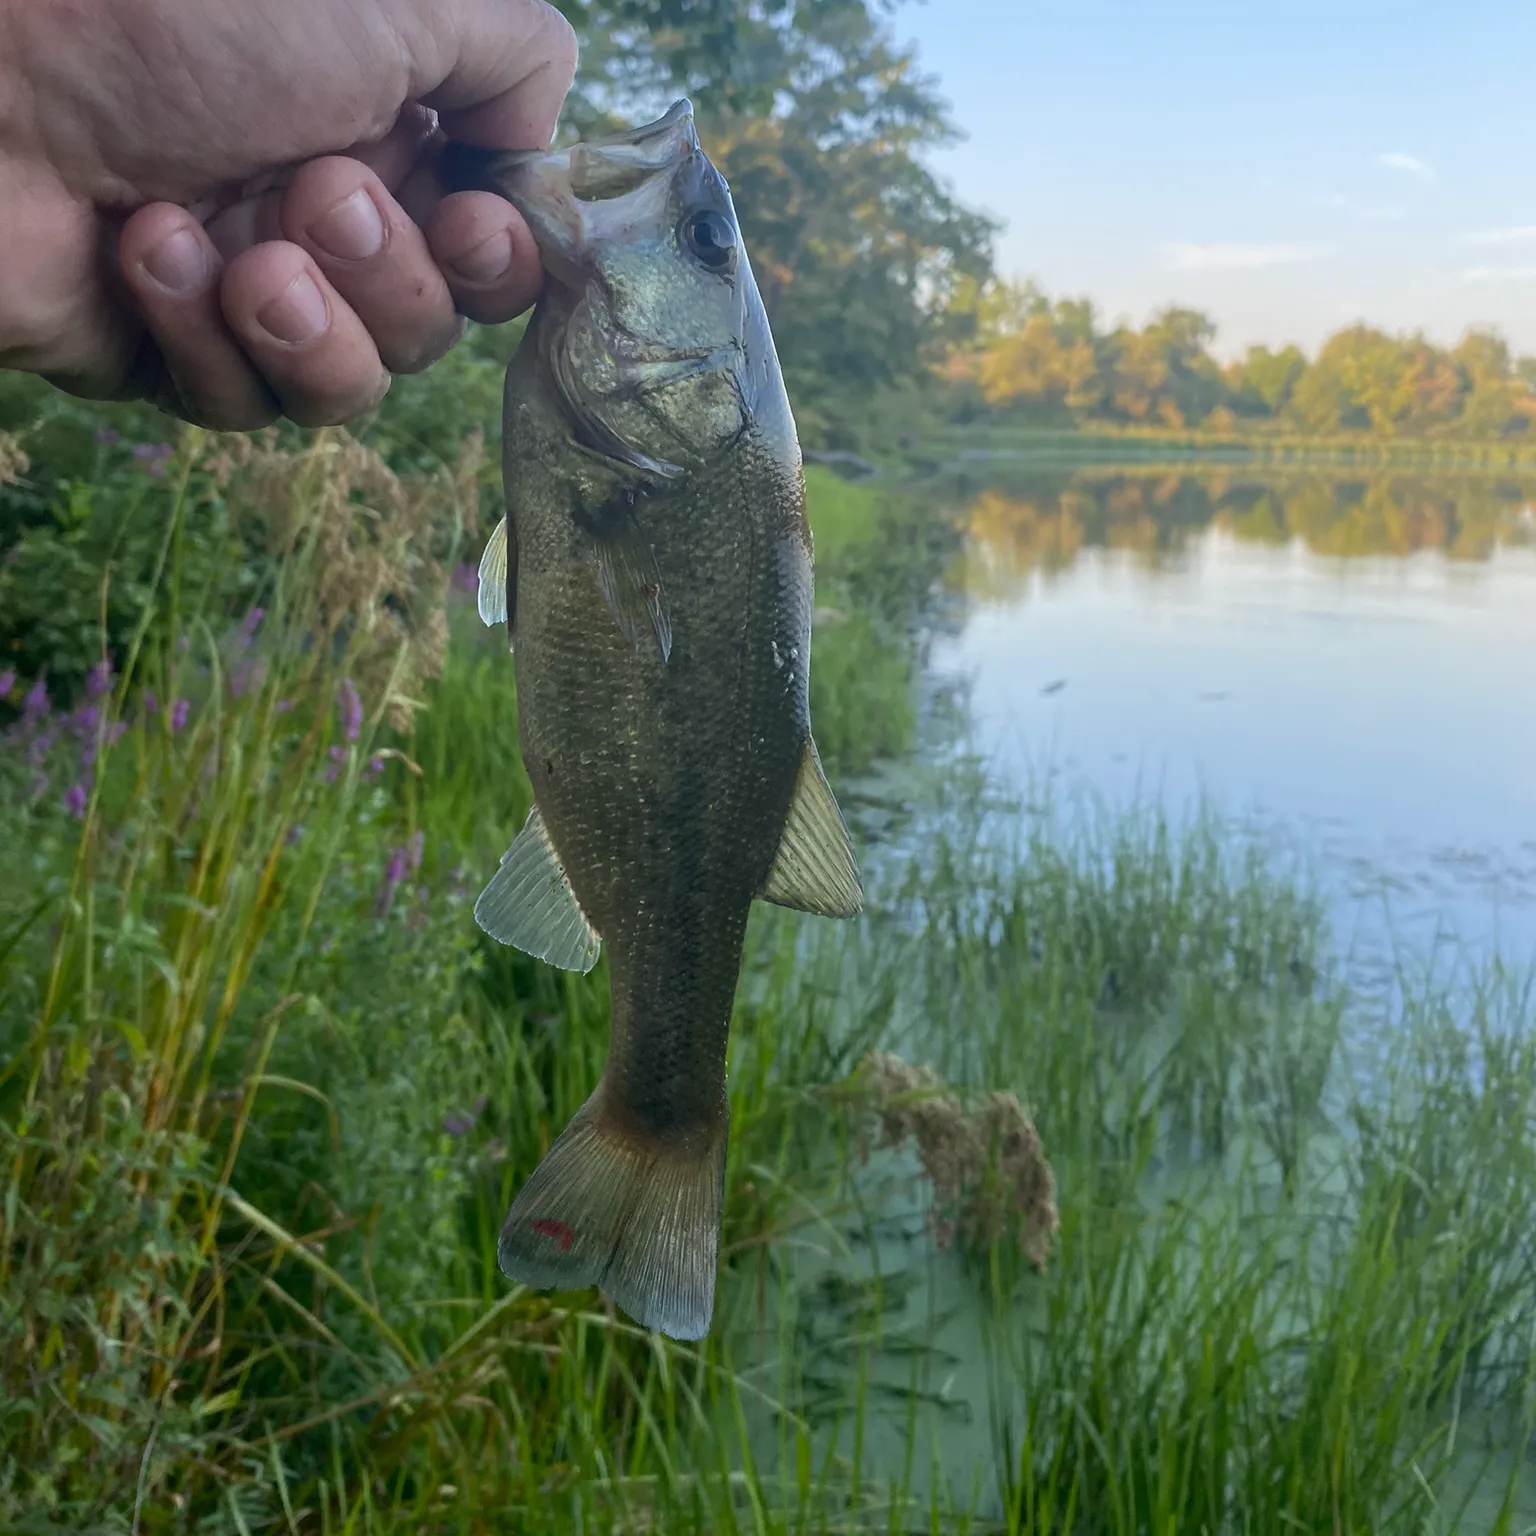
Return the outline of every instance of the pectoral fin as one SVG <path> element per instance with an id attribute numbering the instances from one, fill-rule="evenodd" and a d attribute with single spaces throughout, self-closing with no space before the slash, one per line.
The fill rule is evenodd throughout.
<path id="1" fill-rule="evenodd" d="M 483 554 L 478 573 L 478 609 L 481 620 L 488 626 L 504 623 L 510 628 L 514 608 L 517 554 L 515 534 L 510 530 L 509 520 L 504 516 L 491 536 Z"/>
<path id="2" fill-rule="evenodd" d="M 774 864 L 762 890 L 761 898 L 782 906 L 829 917 L 853 917 L 862 910 L 863 898 L 851 841 L 812 740 L 808 739 L 793 799 Z"/>
<path id="3" fill-rule="evenodd" d="M 629 493 L 618 508 L 607 509 L 600 521 L 585 523 L 594 551 L 599 586 L 606 606 L 631 648 L 637 651 L 653 643 L 658 647 L 663 664 L 669 659 L 672 642 L 672 626 L 654 552 L 633 511 L 634 497 Z"/>
<path id="4" fill-rule="evenodd" d="M 490 937 L 563 969 L 590 972 L 599 955 L 601 940 L 582 910 L 549 836 L 539 809 L 535 807 L 475 905 L 475 920 Z"/>

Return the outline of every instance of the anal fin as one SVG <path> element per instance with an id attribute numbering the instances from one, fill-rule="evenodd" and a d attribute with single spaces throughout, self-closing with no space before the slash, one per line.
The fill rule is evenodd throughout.
<path id="1" fill-rule="evenodd" d="M 828 783 L 813 740 L 808 738 L 791 806 L 774 864 L 760 894 L 762 898 L 778 905 L 828 917 L 850 918 L 862 912 L 863 896 L 851 840 L 832 791 Z"/>
<path id="2" fill-rule="evenodd" d="M 496 871 L 475 904 L 475 920 L 490 937 L 563 969 L 590 972 L 600 954 L 601 940 L 580 906 L 536 805 Z"/>

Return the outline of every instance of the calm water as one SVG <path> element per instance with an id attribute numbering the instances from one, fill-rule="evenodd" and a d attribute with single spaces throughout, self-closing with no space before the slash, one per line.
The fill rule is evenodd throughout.
<path id="1" fill-rule="evenodd" d="M 933 649 L 935 674 L 965 681 L 980 748 L 1006 782 L 1037 789 L 1044 774 L 1122 802 L 1140 793 L 1160 796 L 1175 810 L 1202 794 L 1310 852 L 1333 905 L 1344 948 L 1378 955 L 1392 932 L 1422 954 L 1450 935 L 1463 954 L 1498 950 L 1519 964 L 1536 956 L 1536 486 L 1467 477 L 1149 473 L 1101 467 L 957 494 L 968 537 L 951 577 L 964 617 Z"/>
<path id="2" fill-rule="evenodd" d="M 1536 516 L 1536 487 L 1484 479 L 1160 474 L 1104 468 L 944 490 L 967 535 L 947 579 L 953 604 L 929 658 L 936 693 L 962 692 L 972 738 L 998 781 L 1028 802 L 1047 792 L 1066 810 L 1081 790 L 1113 804 L 1158 797 L 1175 816 L 1200 798 L 1305 856 L 1324 888 L 1355 980 L 1379 976 L 1391 956 L 1433 956 L 1438 938 L 1450 962 L 1500 953 L 1518 965 L 1536 961 Z M 831 1262 L 811 1245 L 792 1260 L 803 1282 L 857 1289 L 882 1277 L 886 1346 L 871 1368 L 872 1410 L 862 1432 L 878 1466 L 905 1476 L 909 1397 L 915 1378 L 925 1394 L 915 1486 L 939 1479 L 959 1501 L 996 1512 L 994 1416 L 1020 1409 L 1017 1380 L 996 1366 L 1007 1331 L 1048 1327 L 1040 1295 L 1026 1290 L 1001 1332 L 953 1254 L 936 1253 L 922 1225 L 926 1194 L 909 1155 L 886 1170 L 902 1181 L 871 1224 L 849 1217 L 847 1251 Z M 851 1374 L 855 1363 L 828 1342 L 852 1330 L 832 1301 L 824 1311 L 827 1379 Z M 1489 1530 L 1507 1462 L 1499 1460 L 1460 1529 Z M 1536 1523 L 1536 1486 L 1525 1488 L 1521 1517 Z M 1474 1455 L 1465 1472 L 1470 1487 L 1485 1471 Z M 1188 1170 L 1170 1161 L 1168 1194 Z"/>

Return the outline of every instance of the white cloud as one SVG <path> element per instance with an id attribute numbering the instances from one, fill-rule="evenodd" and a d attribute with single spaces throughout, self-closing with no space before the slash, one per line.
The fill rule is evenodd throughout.
<path id="1" fill-rule="evenodd" d="M 1413 155 L 1400 152 L 1389 152 L 1378 155 L 1378 163 L 1387 168 L 1431 180 L 1434 176 L 1434 171 L 1427 163 Z"/>
<path id="2" fill-rule="evenodd" d="M 1501 282 L 1525 282 L 1536 281 L 1536 266 L 1526 265 L 1501 267 L 1495 266 L 1482 266 L 1466 269 L 1461 275 L 1464 281 L 1478 283 Z"/>
<path id="3" fill-rule="evenodd" d="M 1165 247 L 1169 270 L 1178 271 L 1246 270 L 1303 264 L 1318 259 L 1326 253 L 1314 247 L 1297 245 L 1254 245 L 1219 243 L 1172 243 Z"/>
<path id="4" fill-rule="evenodd" d="M 1536 224 L 1512 226 L 1465 233 L 1460 237 L 1464 243 L 1479 245 L 1503 245 L 1536 243 Z"/>

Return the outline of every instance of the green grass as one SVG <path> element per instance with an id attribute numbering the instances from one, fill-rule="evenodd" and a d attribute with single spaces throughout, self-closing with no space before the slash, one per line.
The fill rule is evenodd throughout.
<path id="1" fill-rule="evenodd" d="M 1060 807 L 982 814 L 980 785 L 955 777 L 911 821 L 903 847 L 867 848 L 872 910 L 846 926 L 763 908 L 754 915 L 733 1037 L 725 1253 L 715 1334 L 696 1349 L 642 1335 L 591 1295 L 531 1296 L 498 1275 L 494 1237 L 511 1195 L 598 1077 L 606 1045 L 606 977 L 556 973 L 479 937 L 469 906 L 526 810 L 511 659 L 456 598 L 447 663 L 406 731 L 388 727 L 377 636 L 328 610 L 321 535 L 347 512 L 320 451 L 277 487 L 299 535 L 248 650 L 193 586 L 188 463 L 145 503 L 158 528 L 153 595 L 100 710 L 37 754 L 35 732 L 0 753 L 0 1529 L 19 1532 L 1000 1531 L 1096 1536 L 1183 1532 L 1514 1532 L 1532 1422 L 1536 1328 L 1536 1027 L 1520 978 L 1492 971 L 1469 999 L 1414 991 L 1379 1018 L 1350 1004 L 1304 879 L 1206 815 L 1185 824 Z M 1011 1238 L 940 1252 L 922 1227 L 926 1192 L 909 1151 L 861 1157 L 857 1064 L 875 1045 L 932 1065 L 965 1093 L 1012 1089 L 1030 1106 L 1055 1167 L 1062 1229 L 1044 1277 Z M 825 659 L 854 620 L 899 635 L 929 566 L 894 559 L 910 509 L 872 508 L 863 493 L 812 509 L 847 622 L 816 634 L 817 730 L 878 731 L 896 676 Z M 97 769 L 78 818 L 63 797 L 91 743 Z M 354 741 L 342 680 L 367 677 Z"/>

